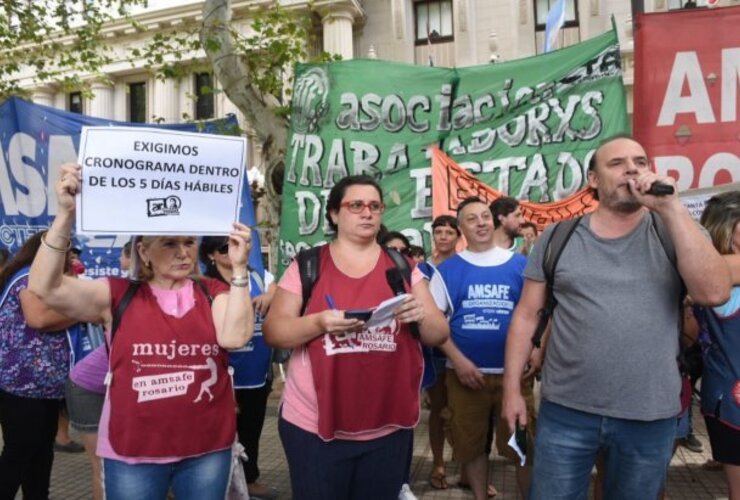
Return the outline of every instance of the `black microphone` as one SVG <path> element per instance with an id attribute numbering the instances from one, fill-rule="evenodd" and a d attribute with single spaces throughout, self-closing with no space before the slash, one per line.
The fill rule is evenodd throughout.
<path id="1" fill-rule="evenodd" d="M 672 195 L 674 192 L 674 187 L 668 184 L 658 181 L 654 181 L 651 185 L 645 194 L 648 194 L 656 196 L 661 196 Z"/>
<path id="2" fill-rule="evenodd" d="M 395 296 L 406 294 L 406 290 L 404 284 L 404 279 L 400 270 L 394 267 L 386 270 L 386 277 L 388 284 Z M 417 322 L 408 323 L 409 328 L 412 335 L 415 339 L 420 339 L 420 334 L 418 324 Z"/>

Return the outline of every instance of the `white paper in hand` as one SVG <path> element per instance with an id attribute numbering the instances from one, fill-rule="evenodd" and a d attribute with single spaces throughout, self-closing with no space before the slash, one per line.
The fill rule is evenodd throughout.
<path id="1" fill-rule="evenodd" d="M 366 323 L 366 328 L 373 327 L 392 321 L 394 311 L 404 300 L 409 294 L 402 294 L 386 300 L 384 301 L 375 308 L 371 317 Z"/>
<path id="2" fill-rule="evenodd" d="M 516 433 L 512 433 L 512 434 L 507 444 L 516 452 L 520 459 L 520 466 L 524 466 L 526 462 L 526 456 L 525 454 L 526 450 L 524 451 L 521 450 L 516 441 Z"/>

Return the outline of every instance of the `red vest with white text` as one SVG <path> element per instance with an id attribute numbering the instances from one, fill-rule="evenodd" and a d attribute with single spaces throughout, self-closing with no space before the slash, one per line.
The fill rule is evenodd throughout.
<path id="1" fill-rule="evenodd" d="M 307 344 L 317 394 L 319 436 L 325 440 L 335 439 L 337 432 L 354 433 L 392 427 L 412 429 L 419 421 L 419 394 L 423 366 L 421 344 L 411 336 L 407 325 L 394 321 L 356 333 L 350 332 L 338 335 L 323 334 Z M 394 296 L 384 276 L 386 269 L 395 267 L 392 260 L 382 251 L 376 267 L 367 276 L 357 279 L 348 277 L 337 269 L 330 255 L 328 244 L 320 252 L 320 272 L 307 306 L 306 315 L 328 309 L 325 298 L 327 294 L 334 298 L 337 308 L 343 310 L 375 307 L 384 300 Z"/>
<path id="2" fill-rule="evenodd" d="M 228 370 L 228 354 L 218 344 L 210 305 L 200 286 L 194 285 L 195 306 L 181 318 L 166 315 L 161 309 L 149 286 L 143 283 L 132 298 L 122 317 L 110 351 L 110 368 L 112 375 L 109 388 L 110 408 L 109 440 L 113 449 L 118 455 L 129 457 L 189 457 L 227 448 L 232 444 L 235 434 L 235 405 Z M 113 311 L 129 286 L 128 280 L 109 278 Z M 226 285 L 214 280 L 202 278 L 211 296 L 228 289 Z"/>

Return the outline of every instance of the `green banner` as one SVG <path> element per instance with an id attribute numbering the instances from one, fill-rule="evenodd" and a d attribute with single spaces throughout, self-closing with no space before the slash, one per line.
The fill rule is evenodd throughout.
<path id="1" fill-rule="evenodd" d="M 430 248 L 432 190 L 429 146 L 438 144 L 447 154 L 492 187 L 520 199 L 545 202 L 566 198 L 584 185 L 588 159 L 602 138 L 629 131 L 617 35 L 614 30 L 584 42 L 549 54 L 508 62 L 458 69 L 430 67 L 369 60 L 352 60 L 319 65 L 297 65 L 283 193 L 278 274 L 298 251 L 333 238 L 324 218 L 325 199 L 333 185 L 345 175 L 368 174 L 380 180 L 387 208 L 382 222 L 390 229 L 402 231 L 415 244 Z"/>

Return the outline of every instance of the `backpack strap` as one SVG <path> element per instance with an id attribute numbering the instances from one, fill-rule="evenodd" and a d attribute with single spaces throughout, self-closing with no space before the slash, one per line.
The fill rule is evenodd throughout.
<path id="1" fill-rule="evenodd" d="M 687 289 L 678 269 L 677 255 L 676 252 L 675 247 L 669 235 L 666 227 L 662 220 L 658 218 L 654 212 L 650 211 L 651 221 L 653 226 L 660 241 L 667 258 L 672 264 L 676 273 L 679 277 L 681 289 L 679 296 L 679 312 L 682 309 L 684 300 L 687 294 Z M 683 314 L 680 313 L 680 324 L 681 332 L 683 329 Z"/>
<path id="2" fill-rule="evenodd" d="M 565 245 L 569 239 L 583 216 L 559 222 L 551 234 L 546 245 L 543 260 L 543 270 L 545 275 L 547 287 L 547 294 L 545 306 L 539 312 L 539 321 L 532 339 L 533 344 L 539 348 L 544 331 L 557 303 L 553 293 L 554 281 L 554 272 Z M 662 221 L 657 218 L 655 212 L 650 211 L 651 222 L 657 234 L 666 255 L 678 273 L 676 252 L 673 244 Z M 681 289 L 679 311 L 686 295 L 685 283 L 681 279 Z"/>
<path id="3" fill-rule="evenodd" d="M 210 292 L 206 286 L 200 278 L 193 278 L 193 280 L 205 295 L 208 301 L 210 307 L 211 305 L 212 307 L 213 299 L 213 298 Z"/>
<path id="4" fill-rule="evenodd" d="M 117 305 L 114 311 L 111 328 L 109 346 L 107 343 L 107 350 L 109 351 L 113 341 L 115 334 L 119 327 L 122 316 L 129 304 L 141 285 L 141 282 L 135 281 L 131 281 L 126 291 L 121 300 Z M 195 279 L 193 280 L 204 293 L 210 305 L 212 304 L 213 298 L 203 282 L 199 279 Z"/>
<path id="5" fill-rule="evenodd" d="M 687 289 L 678 269 L 677 257 L 674 245 L 662 220 L 656 216 L 654 212 L 650 211 L 651 221 L 667 257 L 672 264 L 676 273 L 679 277 L 680 283 L 680 291 L 678 303 L 679 319 L 678 325 L 679 333 L 679 337 L 683 336 L 688 337 L 684 332 L 685 320 L 684 322 L 683 307 L 684 301 L 687 295 Z M 680 348 L 678 358 L 679 368 L 683 374 L 688 374 L 691 370 L 692 363 L 690 359 L 692 346 L 697 345 L 699 341 L 698 338 L 691 345 Z"/>
<path id="6" fill-rule="evenodd" d="M 554 285 L 554 273 L 558 262 L 565 246 L 583 217 L 578 217 L 559 222 L 552 231 L 544 248 L 543 263 L 543 270 L 547 286 L 545 304 L 538 312 L 539 320 L 532 339 L 533 346 L 541 348 L 541 341 L 548 323 L 557 304 L 553 291 Z"/>
<path id="7" fill-rule="evenodd" d="M 106 345 L 106 349 L 108 352 L 108 356 L 110 353 L 110 346 L 112 346 L 114 336 L 120 324 L 122 316 L 129 304 L 141 285 L 141 282 L 137 281 L 130 281 L 128 287 L 121 300 L 115 308 L 112 320 L 110 336 L 110 341 Z"/>
<path id="8" fill-rule="evenodd" d="M 321 246 L 318 246 L 300 251 L 296 257 L 298 264 L 302 290 L 302 299 L 301 316 L 305 313 L 308 301 L 310 299 L 312 290 L 319 276 Z M 395 267 L 399 269 L 406 283 L 411 287 L 411 268 L 405 257 L 396 249 L 383 247 L 386 254 L 393 260 Z"/>
<path id="9" fill-rule="evenodd" d="M 680 274 L 678 270 L 677 254 L 676 253 L 675 247 L 669 235 L 666 227 L 662 220 L 658 218 L 654 212 L 650 211 L 651 220 L 652 224 L 655 229 L 664 251 L 667 257 L 672 264 L 680 279 Z M 684 297 L 686 294 L 686 288 L 682 278 L 681 280 L 682 292 L 682 302 Z"/>
<path id="10" fill-rule="evenodd" d="M 389 247 L 383 247 L 386 254 L 393 260 L 395 267 L 399 269 L 404 279 L 409 287 L 411 287 L 411 269 L 407 260 L 397 249 Z"/>
<path id="11" fill-rule="evenodd" d="M 300 251 L 296 257 L 298 264 L 302 290 L 302 298 L 301 315 L 303 315 L 307 306 L 308 301 L 310 298 L 312 290 L 319 276 L 319 266 L 321 246 L 318 246 Z"/>

